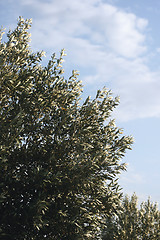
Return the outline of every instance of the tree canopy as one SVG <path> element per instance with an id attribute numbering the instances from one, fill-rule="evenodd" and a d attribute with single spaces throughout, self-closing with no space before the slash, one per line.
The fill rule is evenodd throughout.
<path id="1" fill-rule="evenodd" d="M 1 30 L 0 55 L 0 87 L 1 91 L 0 110 L 0 119 L 1 123 L 0 134 L 1 155 L 0 174 L 0 239 L 24 240 L 53 239 L 61 240 L 92 239 L 98 239 L 106 219 L 115 209 L 122 194 L 118 182 L 118 176 L 125 168 L 125 164 L 120 162 L 127 149 L 131 149 L 132 138 L 123 135 L 122 130 L 116 127 L 114 120 L 110 119 L 111 113 L 118 104 L 118 98 L 114 98 L 111 92 L 105 88 L 97 91 L 97 95 L 93 100 L 88 98 L 81 103 L 80 98 L 83 91 L 81 82 L 78 78 L 78 71 L 73 71 L 71 77 L 66 80 L 62 66 L 63 58 L 65 54 L 63 49 L 58 59 L 54 53 L 46 66 L 41 65 L 44 52 L 33 52 L 29 44 L 30 40 L 29 30 L 31 26 L 31 20 L 25 20 L 20 16 L 16 29 L 7 33 L 7 41 L 2 40 L 3 30 Z"/>
<path id="2" fill-rule="evenodd" d="M 132 198 L 127 197 L 126 195 L 121 202 L 120 200 L 119 212 L 118 210 L 117 213 L 112 215 L 107 218 L 106 225 L 107 226 L 104 232 L 103 233 L 103 240 L 139 240 L 137 239 L 144 240 L 159 240 L 160 238 L 160 212 L 156 203 L 152 203 L 149 197 L 148 200 L 143 202 L 138 207 L 138 199 L 135 193 L 130 197 Z"/>

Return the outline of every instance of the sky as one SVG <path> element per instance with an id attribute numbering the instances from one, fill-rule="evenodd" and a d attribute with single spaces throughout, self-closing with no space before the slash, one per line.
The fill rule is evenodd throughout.
<path id="1" fill-rule="evenodd" d="M 160 0 L 154 0 L 68 0 L 0 0 L 0 25 L 6 28 L 7 31 L 16 27 L 18 17 L 31 18 L 33 22 L 31 31 L 32 37 L 31 45 L 34 51 L 44 50 L 46 53 L 46 62 L 54 52 L 58 55 L 62 48 L 65 48 L 67 54 L 64 65 L 66 76 L 70 75 L 73 69 L 78 70 L 84 86 L 84 98 L 89 95 L 94 98 L 96 91 L 104 86 L 112 90 L 114 96 L 120 96 L 120 103 L 112 115 L 116 120 L 116 125 L 124 130 L 124 135 L 132 135 L 134 138 L 134 143 L 132 151 L 127 152 L 124 160 L 128 165 L 127 172 L 120 175 L 120 183 L 125 193 L 130 195 L 136 192 L 140 201 L 147 200 L 148 196 L 151 196 L 151 200 L 160 204 L 160 158 L 159 154 L 160 148 L 160 62 L 160 32 L 159 28 L 160 16 Z"/>

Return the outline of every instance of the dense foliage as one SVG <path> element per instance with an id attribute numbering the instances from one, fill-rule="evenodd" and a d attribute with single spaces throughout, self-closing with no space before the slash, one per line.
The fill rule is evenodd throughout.
<path id="1" fill-rule="evenodd" d="M 138 205 L 137 197 L 134 193 L 130 199 L 126 195 L 123 200 L 122 200 L 116 215 L 112 215 L 112 217 L 108 217 L 106 223 L 107 227 L 104 232 L 103 235 L 103 240 L 114 240 L 112 239 L 119 240 L 159 240 L 160 238 L 160 212 L 158 208 L 157 204 L 151 202 L 150 198 L 146 201 L 141 203 L 139 208 Z"/>
<path id="2" fill-rule="evenodd" d="M 30 37 L 28 31 L 31 26 L 31 21 L 20 18 L 16 29 L 7 33 L 7 41 L 2 41 L 3 30 L 1 31 L 0 54 L 0 87 L 1 91 L 0 112 L 1 127 L 0 132 L 1 157 L 0 172 L 0 239 L 24 240 L 51 239 L 63 240 L 90 239 L 99 239 L 100 229 L 105 222 L 106 217 L 112 213 L 117 205 L 121 194 L 117 180 L 120 172 L 125 169 L 125 165 L 119 162 L 131 145 L 132 138 L 123 136 L 121 130 L 115 126 L 114 121 L 109 119 L 111 113 L 118 103 L 118 99 L 112 97 L 111 92 L 105 89 L 97 92 L 97 96 L 92 101 L 89 97 L 80 105 L 80 98 L 82 91 L 82 84 L 77 78 L 77 74 L 75 70 L 67 81 L 63 76 L 64 72 L 62 66 L 64 51 L 62 51 L 58 59 L 54 54 L 45 67 L 40 64 L 44 52 L 33 53 L 29 45 Z"/>

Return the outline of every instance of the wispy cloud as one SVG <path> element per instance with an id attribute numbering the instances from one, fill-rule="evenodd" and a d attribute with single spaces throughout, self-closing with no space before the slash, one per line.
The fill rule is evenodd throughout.
<path id="1" fill-rule="evenodd" d="M 115 114 L 118 119 L 124 121 L 137 118 L 154 117 L 160 117 L 160 99 L 159 95 L 160 87 L 160 73 L 158 70 L 154 72 L 149 68 L 148 61 L 149 52 L 146 41 L 146 32 L 149 24 L 146 19 L 140 18 L 131 12 L 127 12 L 111 4 L 104 3 L 102 0 L 78 0 L 74 1 L 68 0 L 63 0 L 59 1 L 51 0 L 44 1 L 38 0 L 22 0 L 19 5 L 23 17 L 33 17 L 32 38 L 32 46 L 37 50 L 46 50 L 48 56 L 62 48 L 66 48 L 68 56 L 66 66 L 79 68 L 84 85 L 89 89 L 96 89 L 102 85 L 110 86 L 115 94 L 120 95 L 121 103 Z"/>
<path id="2" fill-rule="evenodd" d="M 120 177 L 120 182 L 119 180 L 120 185 L 123 189 L 123 193 L 128 195 L 131 196 L 135 191 L 138 198 L 138 200 L 139 204 L 144 201 L 146 201 L 151 195 L 151 201 L 156 202 L 159 198 L 160 200 L 160 196 L 159 192 L 156 191 L 157 187 L 157 185 L 153 185 L 153 184 L 150 178 L 148 177 L 150 174 L 149 172 L 147 173 L 141 170 L 137 171 L 138 170 L 134 168 L 132 164 L 128 166 L 127 172 L 122 173 Z"/>
<path id="3" fill-rule="evenodd" d="M 134 167 L 130 165 L 128 165 L 128 167 L 127 172 L 122 173 L 121 177 L 120 178 L 121 183 L 122 181 L 122 185 L 127 185 L 127 187 L 129 182 L 130 186 L 133 184 L 142 185 L 146 183 L 146 181 L 145 177 L 142 172 L 137 173 L 137 171 L 135 171 Z"/>

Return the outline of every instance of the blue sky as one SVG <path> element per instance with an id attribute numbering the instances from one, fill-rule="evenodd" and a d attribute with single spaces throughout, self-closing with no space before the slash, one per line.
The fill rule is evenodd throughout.
<path id="1" fill-rule="evenodd" d="M 97 90 L 105 86 L 113 91 L 114 95 L 120 95 L 120 104 L 112 116 L 116 119 L 117 126 L 123 128 L 126 135 L 133 135 L 135 142 L 133 146 L 133 150 L 127 153 L 124 160 L 128 163 L 128 171 L 120 176 L 120 181 L 125 193 L 131 194 L 135 191 L 139 197 L 140 201 L 146 199 L 149 195 L 153 201 L 159 202 L 160 198 L 160 159 L 159 155 L 160 143 L 160 76 L 160 35 L 159 31 L 160 13 L 160 0 L 153 0 L 73 0 L 0 0 L 0 24 L 8 29 L 16 26 L 18 16 L 22 16 L 25 18 L 32 18 L 33 22 L 31 31 L 32 35 L 32 47 L 35 51 L 40 50 L 45 50 L 47 59 L 55 52 L 58 54 L 62 48 L 65 48 L 67 55 L 64 66 L 66 70 L 66 75 L 71 74 L 72 69 L 76 69 L 80 71 L 80 78 L 83 82 L 84 86 L 84 96 L 91 95 L 93 98 Z"/>

